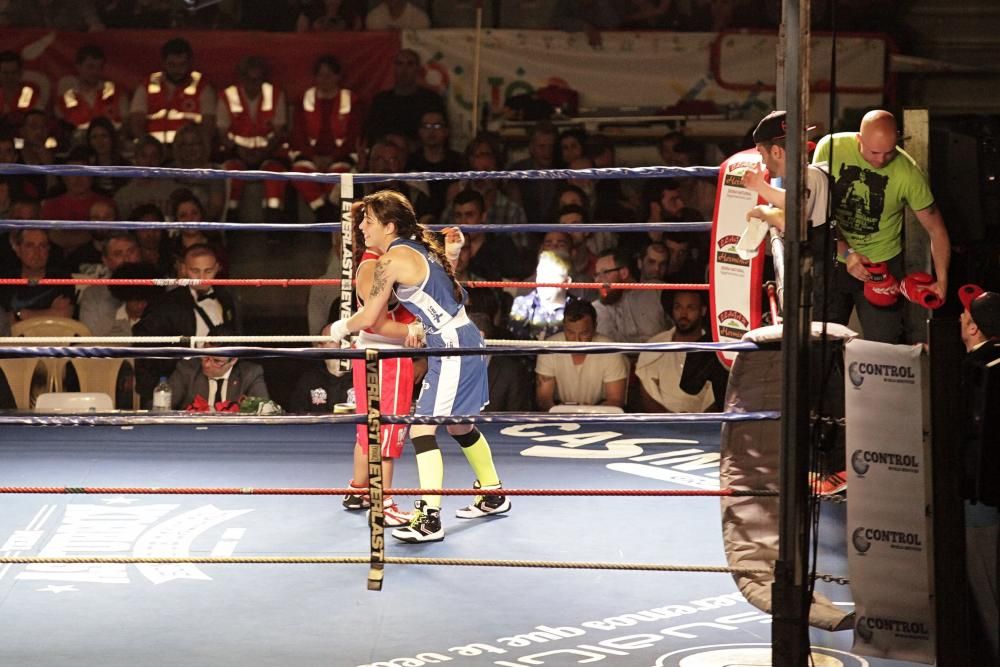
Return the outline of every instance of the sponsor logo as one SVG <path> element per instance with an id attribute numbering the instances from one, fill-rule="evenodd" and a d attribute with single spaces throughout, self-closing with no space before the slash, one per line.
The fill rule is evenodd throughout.
<path id="1" fill-rule="evenodd" d="M 720 312 L 717 317 L 719 324 L 719 338 L 723 337 L 738 340 L 749 331 L 749 319 L 744 315 L 738 311 L 731 309 Z"/>
<path id="2" fill-rule="evenodd" d="M 876 544 L 884 544 L 890 549 L 912 551 L 922 551 L 922 542 L 921 537 L 918 533 L 866 527 L 858 527 L 852 532 L 851 541 L 858 554 L 863 554 L 867 552 Z"/>
<path id="3" fill-rule="evenodd" d="M 851 456 L 851 467 L 858 475 L 863 477 L 870 469 L 872 465 L 882 466 L 889 470 L 899 472 L 920 473 L 920 460 L 916 455 L 874 450 L 868 450 L 858 449 Z"/>
<path id="4" fill-rule="evenodd" d="M 913 384 L 917 380 L 913 367 L 908 365 L 883 364 L 867 362 L 856 362 L 851 363 L 848 368 L 848 377 L 856 388 L 860 388 L 867 376 L 883 378 L 883 382 Z"/>
<path id="5" fill-rule="evenodd" d="M 719 263 L 745 267 L 750 265 L 750 260 L 744 259 L 739 256 L 736 251 L 736 247 L 740 239 L 738 235 L 728 235 L 721 238 L 716 241 L 717 248 L 716 255 L 716 261 Z"/>
<path id="6" fill-rule="evenodd" d="M 743 188 L 742 180 L 744 174 L 748 168 L 759 164 L 759 162 L 753 161 L 735 161 L 727 164 L 726 169 L 726 173 L 724 177 L 724 185 L 734 187 Z"/>
<path id="7" fill-rule="evenodd" d="M 854 471 L 858 476 L 863 476 L 866 474 L 870 467 L 869 463 L 864 460 L 864 450 L 857 450 L 852 455 L 851 460 L 851 464 Z"/>
<path id="8" fill-rule="evenodd" d="M 214 545 L 209 546 L 211 556 L 232 556 L 245 533 L 245 528 L 231 523 L 253 510 L 247 509 L 220 509 L 211 504 L 188 507 L 175 503 L 144 504 L 138 498 L 120 496 L 104 498 L 98 503 L 71 503 L 64 506 L 44 504 L 28 522 L 7 537 L 0 550 L 14 556 L 34 550 L 39 556 L 68 557 L 92 555 L 148 557 L 152 556 L 191 557 L 193 544 L 198 541 L 200 551 L 215 534 Z M 14 573 L 15 581 L 46 585 L 34 590 L 49 593 L 79 593 L 85 585 L 106 584 L 129 584 L 141 577 L 156 585 L 179 580 L 210 581 L 211 577 L 193 564 L 29 564 Z M 0 570 L 1 579 L 9 570 Z"/>
<path id="9" fill-rule="evenodd" d="M 901 638 L 929 640 L 930 636 L 928 626 L 925 622 L 876 616 L 860 616 L 856 623 L 856 632 L 866 643 L 870 643 L 876 632 L 887 632 Z"/>

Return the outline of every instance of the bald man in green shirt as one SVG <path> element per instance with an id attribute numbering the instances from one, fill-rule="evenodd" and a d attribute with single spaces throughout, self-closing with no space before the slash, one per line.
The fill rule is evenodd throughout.
<path id="1" fill-rule="evenodd" d="M 906 152 L 897 146 L 897 123 L 892 114 L 884 110 L 874 110 L 864 115 L 859 132 L 828 135 L 819 140 L 813 159 L 813 163 L 828 162 L 834 183 L 831 189 L 833 219 L 838 231 L 838 262 L 827 296 L 827 312 L 829 321 L 847 324 L 853 309 L 857 309 L 865 339 L 898 344 L 902 339 L 904 299 L 889 307 L 879 307 L 868 302 L 864 295 L 864 284 L 871 277 L 865 264 L 886 262 L 890 273 L 898 280 L 904 277 L 902 229 L 905 208 L 910 208 L 930 238 L 931 252 L 936 280 L 929 288 L 943 300 L 946 296 L 950 250 L 950 241 L 941 213 L 936 204 L 926 175 Z"/>

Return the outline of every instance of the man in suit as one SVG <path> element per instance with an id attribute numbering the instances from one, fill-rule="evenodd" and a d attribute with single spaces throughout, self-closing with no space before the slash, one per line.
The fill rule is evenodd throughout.
<path id="1" fill-rule="evenodd" d="M 243 396 L 269 398 L 262 367 L 255 363 L 234 358 L 205 356 L 197 359 L 182 359 L 168 379 L 172 392 L 172 409 L 183 409 L 195 402 L 196 398 L 200 396 L 207 402 L 210 412 L 215 412 L 223 404 L 229 402 L 238 403 Z"/>
<path id="2" fill-rule="evenodd" d="M 137 336 L 202 336 L 218 334 L 218 327 L 225 326 L 238 333 L 234 298 L 225 289 L 204 285 L 194 285 L 189 287 L 180 287 L 170 291 L 133 326 L 133 334 Z M 185 249 L 182 261 L 182 278 L 201 280 L 214 279 L 220 270 L 220 264 L 215 250 L 207 244 L 195 244 Z M 170 375 L 174 365 L 170 360 L 141 360 L 136 366 L 137 388 L 143 407 L 151 403 L 152 391 L 159 377 Z"/>

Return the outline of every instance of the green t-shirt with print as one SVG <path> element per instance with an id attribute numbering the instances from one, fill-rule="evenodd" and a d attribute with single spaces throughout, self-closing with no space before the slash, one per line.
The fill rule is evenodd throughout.
<path id="1" fill-rule="evenodd" d="M 917 212 L 929 207 L 935 202 L 927 177 L 906 152 L 897 147 L 897 155 L 883 168 L 877 170 L 862 158 L 859 148 L 856 133 L 846 132 L 822 137 L 814 153 L 813 163 L 828 162 L 834 181 L 831 191 L 833 217 L 843 237 L 854 250 L 866 256 L 873 262 L 887 261 L 902 252 L 902 231 L 905 206 Z M 829 160 L 831 140 L 833 145 L 833 161 Z"/>

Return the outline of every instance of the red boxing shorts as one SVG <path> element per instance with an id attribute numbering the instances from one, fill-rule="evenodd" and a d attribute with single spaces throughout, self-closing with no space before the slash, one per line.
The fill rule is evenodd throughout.
<path id="1" fill-rule="evenodd" d="M 379 360 L 380 386 L 380 413 L 387 415 L 409 415 L 411 409 L 414 378 L 412 358 L 391 358 Z M 407 424 L 384 424 L 380 427 L 382 457 L 397 459 L 401 456 L 408 429 Z M 365 361 L 360 359 L 354 359 L 352 368 L 357 414 L 367 414 L 367 389 Z M 366 424 L 357 424 L 357 440 L 364 452 L 368 452 L 368 433 Z"/>

